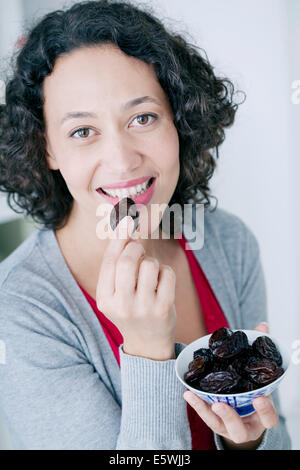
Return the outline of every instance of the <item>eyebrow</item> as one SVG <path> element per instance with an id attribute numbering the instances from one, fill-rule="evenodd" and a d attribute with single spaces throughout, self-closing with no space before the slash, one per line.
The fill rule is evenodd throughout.
<path id="1" fill-rule="evenodd" d="M 150 103 L 155 103 L 159 105 L 161 105 L 160 101 L 156 98 L 149 96 L 142 96 L 144 97 L 140 97 L 133 99 L 121 106 L 121 110 L 126 111 L 133 107 L 134 107 L 140 104 L 149 102 Z M 91 112 L 79 111 L 75 111 L 73 112 L 68 112 L 63 118 L 61 122 L 61 124 L 62 124 L 68 120 L 72 119 L 85 118 L 98 118 L 97 114 Z"/>

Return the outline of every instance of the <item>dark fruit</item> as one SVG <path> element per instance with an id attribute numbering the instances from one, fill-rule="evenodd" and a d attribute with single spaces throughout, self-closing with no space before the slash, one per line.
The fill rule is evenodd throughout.
<path id="1" fill-rule="evenodd" d="M 213 349 L 213 354 L 220 359 L 230 359 L 240 355 L 248 349 L 248 341 L 247 337 L 245 333 L 241 331 L 236 331 L 231 335 L 225 338 L 218 346 Z"/>
<path id="2" fill-rule="evenodd" d="M 134 221 L 134 232 L 138 226 L 139 217 L 139 213 L 136 207 L 135 203 L 131 198 L 125 197 L 118 202 L 113 208 L 110 215 L 110 224 L 113 231 L 123 218 L 127 216 L 131 216 Z"/>
<path id="3" fill-rule="evenodd" d="M 200 357 L 198 357 L 189 363 L 189 371 L 187 371 L 184 375 L 184 379 L 189 383 L 192 385 L 195 381 L 199 381 L 199 379 L 203 377 L 208 371 L 208 369 L 210 361 L 211 360 L 204 356 Z"/>
<path id="4" fill-rule="evenodd" d="M 239 376 L 230 372 L 222 371 L 218 372 L 214 372 L 207 375 L 200 381 L 200 389 L 206 392 L 213 393 L 231 393 L 236 387 L 239 381 Z"/>
<path id="5" fill-rule="evenodd" d="M 273 341 L 268 336 L 259 336 L 251 346 L 245 333 L 241 331 L 234 332 L 228 328 L 220 328 L 211 335 L 209 342 L 209 348 L 201 348 L 193 352 L 193 360 L 189 364 L 189 370 L 185 373 L 184 378 L 188 384 L 200 390 L 210 393 L 226 394 L 229 393 L 240 393 L 252 391 L 269 384 L 281 376 L 285 372 L 282 366 L 282 358 Z"/>
<path id="6" fill-rule="evenodd" d="M 252 347 L 254 351 L 257 355 L 267 359 L 269 359 L 276 362 L 278 366 L 282 366 L 282 358 L 273 341 L 269 337 L 265 336 L 260 336 L 253 342 Z"/>
<path id="7" fill-rule="evenodd" d="M 225 328 L 220 328 L 216 330 L 215 331 L 211 336 L 209 340 L 209 348 L 213 351 L 220 345 L 224 342 L 223 341 L 232 335 L 232 331 L 228 328 L 224 327 Z"/>
<path id="8" fill-rule="evenodd" d="M 245 368 L 245 371 L 248 376 L 249 380 L 255 384 L 261 387 L 269 384 L 274 381 L 281 376 L 284 372 L 283 368 L 279 367 L 276 362 L 268 359 L 252 357 L 249 361 Z"/>
<path id="9" fill-rule="evenodd" d="M 193 352 L 193 358 L 196 359 L 198 357 L 204 356 L 208 357 L 212 359 L 212 354 L 210 349 L 206 348 L 201 348 Z"/>

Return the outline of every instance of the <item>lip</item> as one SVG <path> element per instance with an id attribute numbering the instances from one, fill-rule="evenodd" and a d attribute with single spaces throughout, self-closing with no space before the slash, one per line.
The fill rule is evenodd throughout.
<path id="1" fill-rule="evenodd" d="M 140 195 L 134 196 L 127 196 L 135 202 L 135 204 L 144 204 L 144 205 L 148 204 L 150 200 L 151 200 L 155 190 L 156 178 L 152 177 L 154 178 L 154 180 L 150 186 L 147 190 L 147 191 Z M 123 198 L 115 197 L 111 197 L 103 193 L 100 188 L 96 190 L 101 196 L 102 197 L 111 204 L 115 205 L 116 204 Z M 146 182 L 148 178 L 147 177 Z"/>
<path id="2" fill-rule="evenodd" d="M 120 182 L 115 184 L 103 186 L 100 188 L 107 189 L 117 189 L 126 188 L 132 186 L 136 186 L 136 185 L 144 183 L 144 182 L 149 180 L 154 175 L 147 176 L 143 177 L 125 182 Z"/>

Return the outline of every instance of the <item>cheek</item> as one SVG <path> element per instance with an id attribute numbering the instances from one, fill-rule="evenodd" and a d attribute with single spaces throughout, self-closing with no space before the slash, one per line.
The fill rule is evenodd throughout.
<path id="1" fill-rule="evenodd" d="M 61 173 L 69 189 L 71 189 L 74 191 L 78 191 L 86 188 L 90 180 L 89 179 L 88 171 L 86 167 L 83 163 L 79 162 L 74 158 L 68 158 L 64 157 L 64 160 L 60 168 Z"/>
<path id="2" fill-rule="evenodd" d="M 180 166 L 179 151 L 180 153 L 179 144 L 179 140 L 176 128 L 174 127 L 175 131 L 172 132 L 170 140 L 169 139 L 168 151 L 166 154 L 166 162 L 168 166 L 169 173 L 173 175 L 173 182 L 177 184 L 180 172 Z"/>
<path id="3" fill-rule="evenodd" d="M 162 135 L 158 145 L 156 154 L 158 158 L 158 165 L 163 168 L 175 174 L 179 174 L 179 164 L 180 166 L 179 157 L 179 139 L 176 127 L 172 123 L 164 131 Z"/>
<path id="4" fill-rule="evenodd" d="M 65 139 L 60 136 L 54 139 L 55 133 L 52 133 L 50 128 L 49 134 L 50 150 L 52 155 L 54 155 L 59 169 L 71 193 L 72 191 L 77 191 L 84 188 L 89 180 L 88 167 L 86 163 L 87 159 L 86 155 L 82 154 L 78 150 L 73 152 L 68 143 Z"/>

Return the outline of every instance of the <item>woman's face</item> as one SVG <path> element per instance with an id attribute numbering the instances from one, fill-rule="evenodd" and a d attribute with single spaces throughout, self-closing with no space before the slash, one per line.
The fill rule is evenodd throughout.
<path id="1" fill-rule="evenodd" d="M 179 160 L 179 141 L 171 107 L 152 66 L 127 55 L 112 45 L 106 45 L 95 48 L 86 48 L 78 49 L 57 60 L 53 72 L 44 80 L 44 113 L 46 125 L 47 159 L 49 168 L 60 171 L 73 198 L 77 216 L 82 221 L 96 222 L 96 211 L 100 204 L 108 204 L 107 200 L 96 190 L 100 187 L 133 180 L 142 177 L 156 177 L 154 193 L 149 204 L 161 204 L 169 202 L 177 185 L 180 167 Z M 124 106 L 133 99 L 148 96 L 154 100 L 130 106 Z"/>

